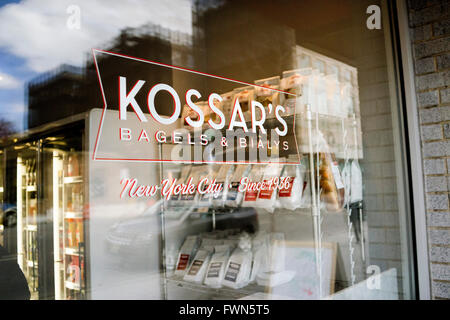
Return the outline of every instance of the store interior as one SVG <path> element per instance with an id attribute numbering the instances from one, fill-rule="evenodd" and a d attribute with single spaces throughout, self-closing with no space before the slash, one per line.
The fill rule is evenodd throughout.
<path id="1" fill-rule="evenodd" d="M 368 2 L 344 1 L 331 10 L 327 1 L 308 0 L 280 6 L 268 1 L 222 2 L 199 1 L 192 9 L 193 34 L 185 35 L 149 31 L 148 26 L 125 30 L 105 50 L 221 76 L 216 78 L 173 69 L 161 69 L 103 54 L 98 56 L 98 65 L 90 55 L 81 74 L 67 69 L 29 86 L 29 130 L 1 143 L 0 199 L 3 203 L 3 223 L 0 230 L 0 243 L 17 254 L 17 260 L 27 278 L 33 299 L 343 299 L 352 295 L 346 292 L 371 278 L 370 266 L 376 265 L 383 276 L 383 290 L 366 291 L 368 295 L 402 299 L 408 297 L 410 290 L 407 262 L 403 252 L 401 174 L 395 170 L 400 157 L 394 146 L 396 126 L 392 111 L 388 77 L 388 57 L 383 31 L 370 32 L 363 27 L 365 16 L 359 13 Z M 285 116 L 292 131 L 285 139 L 291 146 L 288 151 L 276 147 L 264 151 L 270 162 L 260 156 L 249 165 L 249 150 L 244 148 L 243 158 L 233 163 L 224 162 L 222 155 L 210 153 L 209 163 L 195 164 L 190 161 L 159 162 L 93 161 L 103 104 L 96 68 L 102 72 L 101 82 L 108 105 L 107 117 L 118 117 L 117 76 L 127 74 L 131 83 L 146 78 L 148 87 L 155 81 L 167 83 L 180 93 L 194 87 L 206 97 L 214 91 L 224 99 L 217 105 L 229 122 L 235 101 L 239 99 L 246 122 L 251 127 L 250 101 L 256 100 L 269 110 L 269 103 L 286 106 Z M 167 178 L 176 178 L 181 183 L 191 178 L 198 183 L 204 176 L 222 182 L 226 188 L 218 194 L 171 197 L 121 198 L 122 180 L 136 176 L 143 185 L 156 184 Z M 243 176 L 257 182 L 286 178 L 287 185 L 267 192 L 237 191 Z M 103 133 L 99 155 L 117 158 L 126 153 Z M 145 152 L 173 155 L 174 142 L 153 143 Z M 193 133 L 183 119 L 188 116 L 195 120 L 195 113 L 183 102 L 182 114 L 173 127 Z M 63 101 L 74 107 L 62 114 L 38 113 Z M 158 113 L 169 116 L 172 112 L 167 95 L 156 99 Z M 204 97 L 199 102 L 207 120 L 218 121 Z M 135 99 L 141 105 L 146 104 L 147 94 L 141 93 Z M 4 223 L 15 217 L 5 204 L 16 208 L 16 223 Z M 116 132 L 112 123 L 104 127 L 102 132 Z M 266 129 L 275 129 L 277 124 L 269 119 Z M 230 157 L 238 158 L 238 147 Z M 254 85 L 246 86 L 223 78 Z M 136 117 L 134 112 L 128 112 L 128 118 Z M 205 123 L 201 131 L 210 129 Z M 53 90 L 64 85 L 64 90 Z"/>

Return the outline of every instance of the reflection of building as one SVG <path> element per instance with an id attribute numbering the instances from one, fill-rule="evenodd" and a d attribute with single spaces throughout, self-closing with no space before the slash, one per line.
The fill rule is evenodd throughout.
<path id="1" fill-rule="evenodd" d="M 34 79 L 28 83 L 28 118 L 27 127 L 31 128 L 85 111 L 86 106 L 82 103 L 86 100 L 82 88 L 84 80 L 83 69 L 64 64 L 54 70 L 41 75 Z"/>
<path id="2" fill-rule="evenodd" d="M 197 41 L 202 41 L 206 53 L 205 64 L 197 66 L 206 72 L 252 83 L 257 79 L 267 78 L 276 75 L 281 75 L 282 71 L 293 69 L 294 65 L 295 30 L 275 22 L 260 14 L 258 8 L 248 7 L 248 3 L 240 2 L 229 2 L 224 5 L 204 10 L 198 9 L 198 25 L 201 32 L 197 37 Z M 219 87 L 227 84 L 223 81 L 219 83 L 210 81 L 208 90 L 218 90 L 218 92 L 232 90 L 236 86 L 229 82 L 230 87 L 225 88 Z"/>
<path id="3" fill-rule="evenodd" d="M 85 68 L 79 68 L 64 64 L 54 70 L 39 76 L 28 83 L 28 128 L 32 128 L 76 114 L 81 113 L 95 107 L 99 108 L 104 107 L 99 87 L 95 68 L 92 57 L 88 58 Z M 121 34 L 107 45 L 105 50 L 169 64 L 174 64 L 193 67 L 192 48 L 192 39 L 189 35 L 163 28 L 159 26 L 149 24 L 138 28 L 129 28 L 122 30 Z M 144 73 L 138 68 L 132 68 L 128 65 L 118 65 L 115 60 L 109 56 L 103 55 L 97 59 L 103 66 L 102 78 L 105 83 L 104 88 L 115 88 L 115 86 L 106 84 L 117 79 L 109 77 L 108 70 L 115 74 L 122 71 L 133 74 L 136 79 L 165 79 L 168 83 L 172 83 L 171 77 L 167 75 L 155 74 L 149 75 Z M 117 109 L 116 105 L 108 105 L 109 109 Z"/>

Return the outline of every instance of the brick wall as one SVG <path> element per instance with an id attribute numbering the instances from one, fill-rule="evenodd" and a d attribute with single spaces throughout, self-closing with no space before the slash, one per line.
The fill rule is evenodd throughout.
<path id="1" fill-rule="evenodd" d="M 450 217 L 449 202 L 450 180 L 450 26 L 449 1 L 423 0 L 408 0 L 409 18 L 409 24 L 414 58 L 416 91 L 421 130 L 422 152 L 424 170 L 426 209 L 430 266 L 433 299 L 450 298 Z"/>

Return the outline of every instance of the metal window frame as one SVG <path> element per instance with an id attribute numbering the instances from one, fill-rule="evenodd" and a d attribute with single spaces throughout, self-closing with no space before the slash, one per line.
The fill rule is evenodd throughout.
<path id="1" fill-rule="evenodd" d="M 424 183 L 424 177 L 420 130 L 418 111 L 415 86 L 414 66 L 408 19 L 408 12 L 406 0 L 398 0 L 396 3 L 396 15 L 400 37 L 398 39 L 400 47 L 398 52 L 400 60 L 403 82 L 404 97 L 403 106 L 405 111 L 404 120 L 407 125 L 406 137 L 410 152 L 408 156 L 410 164 L 411 201 L 413 206 L 411 226 L 413 230 L 414 240 L 417 291 L 416 295 L 418 299 L 425 300 L 431 299 L 429 259 L 426 213 Z"/>

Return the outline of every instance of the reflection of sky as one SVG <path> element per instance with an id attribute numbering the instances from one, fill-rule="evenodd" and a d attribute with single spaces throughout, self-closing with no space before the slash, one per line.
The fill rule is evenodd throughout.
<path id="1" fill-rule="evenodd" d="M 0 1 L 0 60 L 0 118 L 4 118 L 13 122 L 18 130 L 23 129 L 24 112 L 24 84 L 37 75 L 54 68 L 63 63 L 82 66 L 86 55 L 92 47 L 102 47 L 119 34 L 124 27 L 138 27 L 144 24 L 150 23 L 176 31 L 192 34 L 191 0 L 173 0 L 169 1 L 149 0 L 29 0 L 21 1 Z M 76 5 L 80 8 L 81 29 L 68 29 L 67 21 L 71 14 L 66 11 L 70 5 Z"/>

